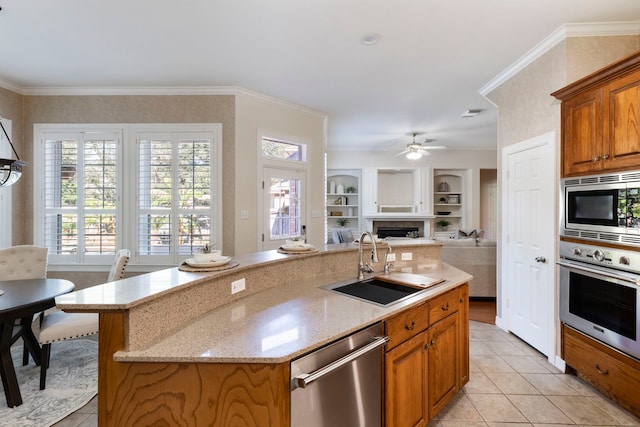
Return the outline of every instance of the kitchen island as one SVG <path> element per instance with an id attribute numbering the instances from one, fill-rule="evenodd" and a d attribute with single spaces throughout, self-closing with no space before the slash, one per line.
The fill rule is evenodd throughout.
<path id="1" fill-rule="evenodd" d="M 271 251 L 235 257 L 239 267 L 212 273 L 192 273 L 172 268 L 82 290 L 57 299 L 58 306 L 66 311 L 100 312 L 98 417 L 100 426 L 147 425 L 206 425 L 289 426 L 290 361 L 315 349 L 377 322 L 383 321 L 468 283 L 472 276 L 440 262 L 440 244 L 429 241 L 394 242 L 393 250 L 398 255 L 411 252 L 411 261 L 395 261 L 392 270 L 445 279 L 443 283 L 392 306 L 383 307 L 327 291 L 321 286 L 353 278 L 357 275 L 357 247 L 353 245 L 327 245 L 316 252 L 300 255 L 286 255 Z M 231 283 L 244 279 L 246 286 L 244 291 L 231 295 Z M 383 262 L 374 265 L 377 272 L 382 270 Z M 468 329 L 466 329 L 467 360 L 468 364 Z"/>

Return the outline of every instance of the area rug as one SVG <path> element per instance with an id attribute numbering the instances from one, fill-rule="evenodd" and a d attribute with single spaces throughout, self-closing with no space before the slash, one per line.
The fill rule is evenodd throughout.
<path id="1" fill-rule="evenodd" d="M 97 393 L 98 371 L 97 364 L 98 342 L 85 339 L 78 339 L 59 342 L 52 344 L 50 366 L 47 372 L 46 386 L 45 390 L 39 390 L 40 367 L 35 365 L 31 358 L 29 366 L 22 366 L 22 345 L 15 345 L 12 349 L 12 355 L 23 401 L 23 404 L 15 408 L 7 408 L 4 391 L 0 388 L 0 425 L 15 427 L 29 426 L 46 427 L 51 426 L 88 403 Z"/>

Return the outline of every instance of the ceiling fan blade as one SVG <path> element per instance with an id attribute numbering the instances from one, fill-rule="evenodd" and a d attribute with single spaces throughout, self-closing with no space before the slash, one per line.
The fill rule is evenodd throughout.
<path id="1" fill-rule="evenodd" d="M 394 155 L 396 156 L 400 156 L 405 154 L 411 151 L 412 150 L 407 149 L 403 151 L 396 154 Z"/>
<path id="2" fill-rule="evenodd" d="M 446 149 L 446 146 L 423 146 L 422 149 L 425 150 L 431 150 Z"/>

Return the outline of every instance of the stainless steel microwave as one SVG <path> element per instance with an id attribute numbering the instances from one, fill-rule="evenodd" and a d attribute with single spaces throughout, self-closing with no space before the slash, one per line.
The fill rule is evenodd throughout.
<path id="1" fill-rule="evenodd" d="M 561 235 L 565 236 L 598 241 L 604 241 L 629 245 L 640 246 L 640 171 L 632 171 L 580 177 L 568 178 L 561 180 L 563 199 L 561 214 Z"/>

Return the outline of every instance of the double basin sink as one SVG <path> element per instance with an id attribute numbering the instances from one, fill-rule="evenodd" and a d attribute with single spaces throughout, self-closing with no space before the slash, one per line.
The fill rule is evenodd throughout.
<path id="1" fill-rule="evenodd" d="M 425 290 L 420 288 L 390 282 L 373 278 L 346 283 L 342 282 L 341 283 L 323 286 L 323 289 L 338 293 L 385 307 L 398 303 L 416 294 Z"/>

